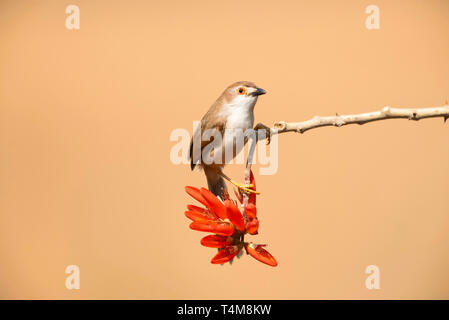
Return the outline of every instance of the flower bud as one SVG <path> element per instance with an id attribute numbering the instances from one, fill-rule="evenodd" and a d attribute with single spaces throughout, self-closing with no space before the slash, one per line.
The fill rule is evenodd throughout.
<path id="1" fill-rule="evenodd" d="M 254 219 L 250 219 L 246 224 L 246 230 L 247 230 L 249 234 L 254 235 L 258 234 L 259 222 L 260 221 L 256 218 L 252 218 Z"/>

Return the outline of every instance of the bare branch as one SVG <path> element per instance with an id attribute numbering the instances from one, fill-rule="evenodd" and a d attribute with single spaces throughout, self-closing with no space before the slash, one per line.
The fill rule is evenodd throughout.
<path id="1" fill-rule="evenodd" d="M 291 122 L 289 123 L 282 121 L 275 123 L 273 128 L 270 128 L 271 135 L 287 132 L 296 132 L 303 133 L 308 130 L 326 126 L 334 126 L 339 127 L 351 124 L 357 124 L 361 125 L 370 122 L 391 119 L 395 119 L 402 118 L 417 121 L 421 119 L 440 117 L 444 119 L 444 123 L 449 117 L 449 106 L 446 101 L 446 105 L 440 107 L 424 108 L 392 108 L 387 106 L 378 111 L 366 113 L 350 115 L 339 115 L 322 117 L 318 116 L 306 121 L 300 122 Z M 245 184 L 250 184 L 250 179 L 251 165 L 255 148 L 257 141 L 252 139 L 250 148 L 248 154 L 248 158 L 245 170 Z M 243 205 L 245 208 L 248 203 L 248 197 L 245 193 Z M 268 128 L 268 127 L 261 123 L 258 123 L 255 128 Z"/>
<path id="2" fill-rule="evenodd" d="M 282 121 L 275 123 L 273 128 L 271 128 L 271 134 L 274 134 L 288 132 L 296 132 L 303 133 L 311 129 L 327 126 L 332 126 L 339 127 L 351 124 L 357 124 L 361 125 L 370 122 L 391 119 L 395 119 L 402 118 L 416 121 L 422 119 L 440 117 L 446 121 L 449 117 L 449 105 L 444 105 L 446 106 L 427 108 L 392 108 L 387 106 L 378 111 L 373 112 L 349 115 L 340 115 L 321 117 L 322 116 L 317 116 L 309 120 L 301 122 L 286 122 Z"/>

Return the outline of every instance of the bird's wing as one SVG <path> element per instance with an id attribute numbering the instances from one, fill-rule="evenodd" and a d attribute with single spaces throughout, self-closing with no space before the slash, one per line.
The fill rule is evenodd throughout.
<path id="1" fill-rule="evenodd" d="M 208 112 L 203 118 L 200 123 L 200 125 L 196 128 L 193 136 L 190 143 L 190 149 L 189 153 L 191 170 L 193 170 L 200 161 L 201 157 L 201 153 L 204 147 L 214 140 L 213 139 L 209 140 L 203 140 L 201 136 L 206 130 L 211 129 L 218 130 L 222 138 L 223 136 L 226 125 L 226 120 L 221 118 L 219 119 L 213 117 L 211 112 Z M 199 149 L 194 151 L 194 146 Z M 192 143 L 197 140 L 197 143 Z"/>

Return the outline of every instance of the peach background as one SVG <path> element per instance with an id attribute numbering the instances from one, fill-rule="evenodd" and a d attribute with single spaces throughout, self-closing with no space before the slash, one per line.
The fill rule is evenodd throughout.
<path id="1" fill-rule="evenodd" d="M 449 128 L 440 118 L 414 122 L 395 120 L 341 128 L 321 128 L 302 135 L 281 134 L 278 174 L 258 177 L 260 234 L 252 239 L 267 244 L 280 264 L 273 269 L 245 256 L 232 266 L 216 266 L 209 263 L 215 251 L 198 245 L 201 233 L 189 230 L 183 208 L 192 201 L 184 192 L 184 185 L 205 186 L 205 177 L 183 165 L 171 164 L 169 133 L 176 128 L 191 129 L 193 120 L 198 120 L 227 85 L 238 80 L 252 80 L 269 92 L 256 105 L 256 120 L 270 125 L 276 120 L 299 121 L 315 116 L 373 111 L 383 106 L 440 106 L 449 98 L 449 1 L 159 1 L 0 1 L 0 298 L 86 298 L 165 299 L 230 298 L 307 299 L 449 298 Z M 76 3 L 81 9 L 81 30 L 72 31 L 65 29 L 65 6 Z M 380 6 L 381 30 L 371 32 L 365 28 L 365 9 L 370 3 Z M 65 289 L 65 267 L 71 263 L 81 266 L 81 290 Z M 365 266 L 377 264 L 381 271 L 381 289 L 370 291 L 365 288 Z M 228 174 L 241 181 L 244 168 L 237 166 L 227 168 Z"/>

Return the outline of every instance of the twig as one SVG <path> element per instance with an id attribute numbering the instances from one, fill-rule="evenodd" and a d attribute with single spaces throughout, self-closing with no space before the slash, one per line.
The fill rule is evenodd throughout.
<path id="1" fill-rule="evenodd" d="M 449 117 L 449 105 L 430 108 L 392 108 L 387 106 L 378 111 L 366 113 L 349 115 L 340 115 L 321 117 L 322 116 L 317 116 L 309 120 L 301 122 L 289 122 L 282 121 L 275 123 L 273 128 L 271 128 L 271 134 L 277 134 L 287 132 L 296 132 L 303 133 L 311 129 L 326 126 L 334 126 L 339 127 L 351 124 L 357 124 L 361 125 L 370 122 L 382 120 L 403 118 L 416 121 L 422 119 L 429 118 L 442 117 L 446 121 Z"/>
<path id="2" fill-rule="evenodd" d="M 370 122 L 391 119 L 396 119 L 401 118 L 418 121 L 418 120 L 428 118 L 442 117 L 445 123 L 449 116 L 449 106 L 446 101 L 446 105 L 440 107 L 424 108 L 392 108 L 387 106 L 378 111 L 360 114 L 327 116 L 325 117 L 317 116 L 309 120 L 301 122 L 286 122 L 282 121 L 275 123 L 273 128 L 270 128 L 271 135 L 287 132 L 296 132 L 303 133 L 311 129 L 327 126 L 334 126 L 339 127 L 351 124 L 357 124 L 361 125 Z M 245 170 L 245 184 L 250 185 L 250 180 L 251 166 L 255 148 L 257 142 L 257 138 L 251 140 L 251 144 L 248 154 L 248 158 Z M 243 194 L 243 207 L 246 207 L 249 198 L 247 194 Z M 261 123 L 255 127 L 269 128 Z"/>

